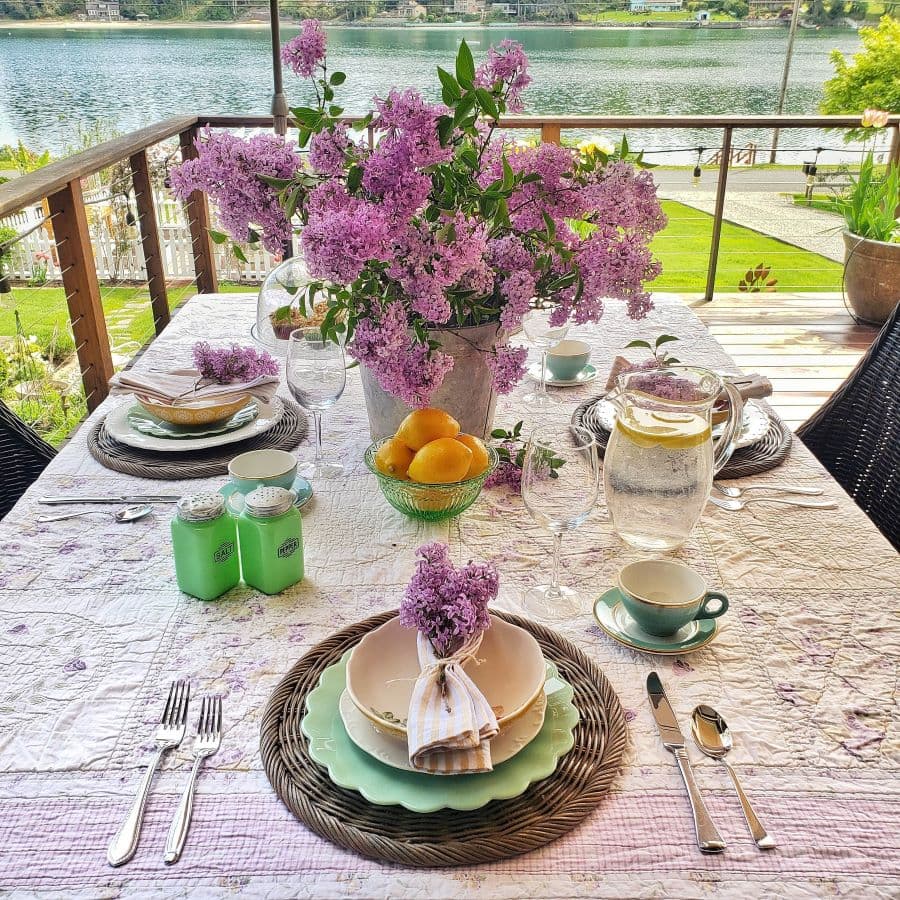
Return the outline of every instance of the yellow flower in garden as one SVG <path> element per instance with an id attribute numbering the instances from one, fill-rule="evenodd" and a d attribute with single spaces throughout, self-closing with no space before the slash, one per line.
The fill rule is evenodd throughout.
<path id="1" fill-rule="evenodd" d="M 873 108 L 866 108 L 862 114 L 861 123 L 863 127 L 884 128 L 887 124 L 889 115 L 888 111 L 881 110 Z"/>
<path id="2" fill-rule="evenodd" d="M 608 140 L 600 136 L 596 136 L 582 141 L 577 144 L 577 148 L 581 155 L 585 157 L 589 157 L 601 153 L 604 155 L 609 156 L 615 152 L 615 146 Z"/>

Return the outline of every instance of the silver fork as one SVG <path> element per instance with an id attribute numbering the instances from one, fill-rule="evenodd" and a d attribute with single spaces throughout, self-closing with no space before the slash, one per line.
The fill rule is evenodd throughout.
<path id="1" fill-rule="evenodd" d="M 817 509 L 836 509 L 838 504 L 832 501 L 810 501 L 799 499 L 785 499 L 768 496 L 743 499 L 720 498 L 709 496 L 709 502 L 721 508 L 732 511 L 741 511 L 750 503 L 768 503 L 787 506 Z"/>
<path id="2" fill-rule="evenodd" d="M 107 859 L 111 866 L 119 866 L 131 859 L 136 851 L 146 803 L 155 772 L 164 753 L 178 746 L 184 737 L 189 702 L 190 686 L 184 679 L 172 682 L 161 720 L 154 736 L 157 749 L 140 783 L 137 795 L 124 822 L 108 846 Z"/>
<path id="3" fill-rule="evenodd" d="M 767 483 L 742 487 L 722 485 L 714 481 L 713 488 L 725 496 L 731 498 L 739 498 L 747 492 L 758 491 L 766 491 L 774 493 L 782 493 L 811 496 L 818 496 L 824 493 L 823 488 L 814 488 L 773 483 Z"/>
<path id="4" fill-rule="evenodd" d="M 183 850 L 190 824 L 196 783 L 200 768 L 204 759 L 216 753 L 220 747 L 222 732 L 222 719 L 221 696 L 204 696 L 198 723 L 198 731 L 193 748 L 194 759 L 189 782 L 183 793 L 167 836 L 164 853 L 164 860 L 168 865 L 177 862 Z"/>

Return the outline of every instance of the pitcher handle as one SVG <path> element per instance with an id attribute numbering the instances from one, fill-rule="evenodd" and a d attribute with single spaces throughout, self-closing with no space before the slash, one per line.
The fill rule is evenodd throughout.
<path id="1" fill-rule="evenodd" d="M 722 435 L 717 445 L 714 460 L 714 473 L 718 474 L 730 458 L 735 449 L 735 442 L 741 431 L 743 424 L 743 399 L 738 389 L 731 383 L 726 380 L 723 385 L 729 399 L 729 416 Z"/>

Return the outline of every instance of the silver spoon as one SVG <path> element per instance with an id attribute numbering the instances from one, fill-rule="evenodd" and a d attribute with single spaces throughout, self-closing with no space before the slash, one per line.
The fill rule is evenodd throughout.
<path id="1" fill-rule="evenodd" d="M 130 523 L 141 519 L 152 513 L 153 507 L 149 504 L 141 504 L 122 508 L 113 514 L 114 520 L 118 523 Z M 86 510 L 82 511 L 49 516 L 43 515 L 37 517 L 36 522 L 43 523 L 58 521 L 96 513 L 103 513 L 103 510 Z"/>
<path id="2" fill-rule="evenodd" d="M 732 749 L 733 743 L 731 734 L 724 719 L 709 705 L 699 705 L 692 712 L 692 734 L 695 742 L 701 751 L 708 756 L 722 761 L 732 780 L 743 810 L 750 831 L 759 849 L 773 849 L 776 845 L 774 840 L 767 832 L 755 814 L 749 800 L 743 791 L 735 772 L 725 759 L 725 755 Z"/>
<path id="3" fill-rule="evenodd" d="M 801 499 L 784 499 L 772 496 L 765 496 L 737 499 L 709 496 L 709 502 L 721 508 L 731 511 L 741 511 L 748 505 L 754 503 L 767 503 L 784 506 L 817 509 L 836 509 L 839 505 L 833 501 L 809 501 Z"/>
<path id="4" fill-rule="evenodd" d="M 722 485 L 714 481 L 713 488 L 725 496 L 733 499 L 740 498 L 744 493 L 755 491 L 766 491 L 777 494 L 782 493 L 811 496 L 818 496 L 824 493 L 823 488 L 795 486 L 783 484 L 767 483 L 742 487 Z"/>

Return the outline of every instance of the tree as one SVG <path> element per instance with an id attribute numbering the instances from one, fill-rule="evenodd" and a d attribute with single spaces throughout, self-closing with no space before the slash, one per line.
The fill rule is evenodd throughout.
<path id="1" fill-rule="evenodd" d="M 824 84 L 824 98 L 820 106 L 821 111 L 826 114 L 860 113 L 867 108 L 875 108 L 892 112 L 900 112 L 900 22 L 884 15 L 877 28 L 868 27 L 858 30 L 864 50 L 854 55 L 851 63 L 838 49 L 831 52 L 831 61 L 835 68 L 835 76 Z"/>
<path id="2" fill-rule="evenodd" d="M 723 11 L 727 13 L 736 19 L 745 19 L 749 14 L 750 10 L 749 3 L 744 0 L 725 0 L 722 6 Z"/>

